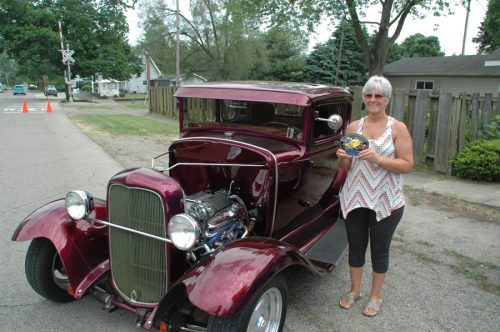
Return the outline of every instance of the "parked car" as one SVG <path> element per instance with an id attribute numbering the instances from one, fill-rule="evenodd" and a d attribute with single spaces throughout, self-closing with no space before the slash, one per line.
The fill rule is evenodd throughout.
<path id="1" fill-rule="evenodd" d="M 28 90 L 36 90 L 38 87 L 36 85 L 32 84 L 31 83 L 28 87 Z"/>
<path id="2" fill-rule="evenodd" d="M 164 154 L 153 158 L 151 167 L 127 169 L 113 176 L 107 186 L 107 200 L 95 198 L 84 190 L 71 191 L 62 199 L 47 204 L 26 217 L 13 234 L 13 241 L 31 240 L 25 263 L 28 282 L 37 293 L 52 301 L 65 302 L 92 295 L 102 302 L 106 310 L 125 309 L 135 314 L 137 324 L 148 330 L 158 328 L 162 331 L 281 331 L 286 316 L 287 302 L 286 272 L 295 267 L 301 267 L 318 276 L 333 270 L 347 246 L 344 224 L 339 217 L 338 194 L 347 173 L 339 168 L 335 154 L 350 117 L 352 96 L 340 87 L 299 83 L 241 82 L 237 83 L 216 83 L 181 87 L 176 93 L 181 135 Z M 161 159 L 168 157 L 168 167 L 157 166 Z"/>
<path id="3" fill-rule="evenodd" d="M 0 93 L 3 93 L 4 89 L 2 84 L 0 84 Z"/>
<path id="4" fill-rule="evenodd" d="M 19 94 L 26 95 L 26 90 L 24 86 L 22 85 L 15 85 L 13 91 L 13 95 L 15 95 Z"/>
<path id="5" fill-rule="evenodd" d="M 44 91 L 44 95 L 47 96 L 52 95 L 57 97 L 58 93 L 58 92 L 55 86 L 51 85 L 48 85 L 46 89 Z"/>

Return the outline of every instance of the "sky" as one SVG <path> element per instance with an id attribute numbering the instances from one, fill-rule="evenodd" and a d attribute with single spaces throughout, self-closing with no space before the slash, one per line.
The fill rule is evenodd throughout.
<path id="1" fill-rule="evenodd" d="M 422 20 L 416 20 L 410 17 L 406 19 L 402 32 L 398 38 L 397 43 L 402 43 L 405 38 L 419 32 L 425 36 L 437 36 L 440 42 L 441 48 L 446 55 L 460 55 L 462 51 L 462 47 L 466 16 L 466 8 L 462 7 L 452 7 L 455 14 L 444 17 L 436 17 L 430 16 Z M 471 0 L 471 5 L 468 24 L 465 47 L 465 55 L 472 55 L 477 54 L 477 44 L 472 43 L 472 39 L 477 36 L 479 27 L 485 16 L 487 10 L 488 0 Z M 138 26 L 139 20 L 135 11 L 128 11 L 127 16 L 129 27 L 129 41 L 133 46 L 140 37 L 141 30 Z M 332 27 L 327 24 L 321 24 L 317 30 L 318 32 L 310 36 L 310 51 L 316 43 L 327 41 L 330 36 L 335 26 Z M 373 8 L 372 15 L 367 16 L 367 20 L 378 20 L 377 8 Z M 187 8 L 181 8 L 181 12 L 187 11 Z"/>

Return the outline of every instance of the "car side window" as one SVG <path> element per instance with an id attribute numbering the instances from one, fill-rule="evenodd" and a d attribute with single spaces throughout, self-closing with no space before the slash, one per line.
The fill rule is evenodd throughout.
<path id="1" fill-rule="evenodd" d="M 313 139 L 317 140 L 329 137 L 337 134 L 340 130 L 334 130 L 329 127 L 327 122 L 323 121 L 314 121 L 313 128 Z M 314 111 L 318 112 L 318 117 L 326 119 L 332 115 L 337 114 L 342 114 L 342 104 L 337 103 L 335 104 L 325 104 L 314 107 Z"/>

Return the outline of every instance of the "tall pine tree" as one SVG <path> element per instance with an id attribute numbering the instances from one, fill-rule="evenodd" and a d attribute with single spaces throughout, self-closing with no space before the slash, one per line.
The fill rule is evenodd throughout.
<path id="1" fill-rule="evenodd" d="M 478 49 L 478 53 L 481 54 L 493 53 L 496 50 L 500 48 L 500 0 L 490 0 L 488 6 L 487 12 L 485 17 L 479 28 L 479 32 L 477 37 L 473 38 L 473 42 L 479 43 Z"/>
<path id="2" fill-rule="evenodd" d="M 368 77 L 368 69 L 365 63 L 363 55 L 354 30 L 351 24 L 347 21 L 343 21 L 334 32 L 332 36 L 327 42 L 316 45 L 314 49 L 306 60 L 307 68 L 307 79 L 312 82 L 336 84 L 341 86 L 358 85 L 362 85 Z"/>

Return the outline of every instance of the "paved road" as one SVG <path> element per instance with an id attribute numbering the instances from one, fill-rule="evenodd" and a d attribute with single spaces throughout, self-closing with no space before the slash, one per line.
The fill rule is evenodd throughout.
<path id="1" fill-rule="evenodd" d="M 338 299 L 348 286 L 347 263 L 345 256 L 338 268 L 323 279 L 300 273 L 291 276 L 289 309 L 285 328 L 285 332 L 308 331 L 496 331 L 500 323 L 498 312 L 500 298 L 498 294 L 500 250 L 498 240 L 500 236 L 498 223 L 459 212 L 423 198 L 419 200 L 414 198 L 407 207 L 403 220 L 396 233 L 391 255 L 391 270 L 385 287 L 382 314 L 372 319 L 364 317 L 361 313 L 364 302 L 359 302 L 352 310 L 342 310 L 338 305 Z M 0 95 L 0 203 L 0 253 L 2 287 L 0 291 L 0 331 L 36 330 L 41 331 L 73 331 L 77 325 L 79 331 L 136 331 L 131 314 L 121 311 L 109 314 L 102 310 L 100 304 L 91 298 L 65 305 L 53 304 L 43 299 L 31 290 L 24 277 L 24 259 L 28 243 L 12 243 L 9 239 L 20 220 L 43 203 L 62 197 L 69 189 L 82 188 L 102 197 L 109 177 L 120 169 L 119 165 L 92 141 L 78 131 L 55 104 L 53 113 L 35 112 L 5 112 L 6 106 L 23 99 Z M 28 106 L 43 107 L 45 102 L 27 96 Z M 363 282 L 365 291 L 369 289 L 368 271 Z M 496 264 L 497 269 L 492 269 L 481 263 Z M 497 284 L 496 290 L 489 286 Z"/>
<path id="2" fill-rule="evenodd" d="M 48 113 L 39 110 L 46 106 L 46 100 L 36 100 L 32 94 L 26 97 L 29 113 L 11 112 L 12 105 L 22 105 L 24 96 L 13 96 L 5 93 L 0 95 L 0 196 L 0 267 L 0 278 L 2 286 L 0 290 L 0 331 L 73 331 L 77 325 L 81 331 L 137 331 L 133 324 L 133 317 L 124 312 L 113 313 L 111 318 L 107 312 L 101 310 L 101 305 L 92 299 L 87 299 L 67 305 L 50 303 L 34 293 L 29 287 L 24 274 L 24 261 L 28 244 L 9 241 L 19 222 L 34 209 L 52 200 L 63 197 L 67 191 L 77 188 L 85 189 L 103 198 L 108 178 L 121 169 L 119 165 L 89 139 L 78 131 L 60 110 L 56 102 L 52 105 L 54 112 Z"/>

